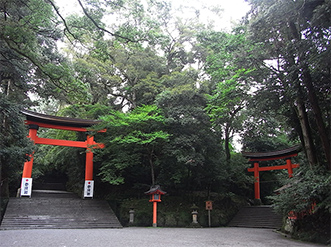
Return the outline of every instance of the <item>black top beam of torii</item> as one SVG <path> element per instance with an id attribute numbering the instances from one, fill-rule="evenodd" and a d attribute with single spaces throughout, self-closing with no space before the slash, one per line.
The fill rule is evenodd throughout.
<path id="1" fill-rule="evenodd" d="M 257 161 L 270 160 L 283 159 L 289 157 L 294 156 L 299 152 L 302 150 L 301 145 L 296 145 L 292 147 L 286 149 L 268 152 L 242 152 L 242 155 L 245 157 L 250 159 L 250 161 Z"/>
<path id="2" fill-rule="evenodd" d="M 27 120 L 29 121 L 55 125 L 64 126 L 81 127 L 85 128 L 90 127 L 96 124 L 100 123 L 100 121 L 98 120 L 93 120 L 76 118 L 62 117 L 43 114 L 27 110 L 21 110 L 21 113 L 25 115 Z"/>

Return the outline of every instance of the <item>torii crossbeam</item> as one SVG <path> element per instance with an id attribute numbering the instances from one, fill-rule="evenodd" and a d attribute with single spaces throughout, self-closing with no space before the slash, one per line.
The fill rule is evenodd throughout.
<path id="1" fill-rule="evenodd" d="M 254 185 L 255 195 L 255 199 L 259 199 L 260 201 L 260 189 L 259 172 L 262 171 L 279 170 L 283 169 L 287 169 L 289 177 L 293 177 L 293 168 L 295 168 L 299 167 L 299 164 L 293 164 L 291 161 L 291 157 L 297 156 L 301 149 L 301 146 L 297 145 L 287 149 L 271 152 L 256 153 L 248 152 L 242 152 L 242 155 L 247 158 L 249 158 L 249 162 L 254 162 L 254 166 L 255 167 L 246 169 L 250 172 L 254 172 L 254 176 L 255 180 Z M 286 159 L 286 165 L 274 166 L 260 167 L 259 165 L 259 161 L 265 161 L 278 160 L 281 159 Z"/>
<path id="2" fill-rule="evenodd" d="M 84 197 L 93 197 L 93 189 L 94 185 L 93 176 L 93 154 L 92 149 L 97 148 L 103 148 L 104 144 L 95 142 L 93 136 L 87 134 L 87 138 L 86 141 L 78 141 L 64 140 L 45 138 L 41 138 L 37 136 L 37 131 L 39 127 L 57 129 L 75 131 L 84 132 L 88 133 L 88 129 L 101 121 L 74 118 L 60 117 L 42 114 L 27 110 L 23 110 L 20 112 L 26 116 L 25 124 L 29 126 L 29 137 L 33 142 L 35 144 L 39 144 L 63 146 L 86 148 L 87 149 L 86 156 L 85 174 Z M 25 162 L 24 165 L 22 177 L 21 189 L 20 196 L 27 196 L 31 197 L 32 187 L 32 179 L 33 155 L 31 153 L 29 161 Z M 106 132 L 104 130 L 99 132 Z"/>

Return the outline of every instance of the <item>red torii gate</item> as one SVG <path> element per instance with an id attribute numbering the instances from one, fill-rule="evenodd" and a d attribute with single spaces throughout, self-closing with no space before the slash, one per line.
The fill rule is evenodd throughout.
<path id="1" fill-rule="evenodd" d="M 291 161 L 291 157 L 297 156 L 298 152 L 302 149 L 301 148 L 298 144 L 297 146 L 291 147 L 287 149 L 271 152 L 256 153 L 248 152 L 242 152 L 242 155 L 247 158 L 249 158 L 249 162 L 254 162 L 254 166 L 255 167 L 246 169 L 250 172 L 254 172 L 255 181 L 254 184 L 255 195 L 255 199 L 260 199 L 260 189 L 259 172 L 262 171 L 278 170 L 283 169 L 287 169 L 289 177 L 293 177 L 293 168 L 295 168 L 299 167 L 299 164 L 293 164 Z M 262 167 L 259 166 L 259 161 L 266 161 L 277 160 L 279 159 L 286 159 L 286 165 L 285 165 Z"/>
<path id="2" fill-rule="evenodd" d="M 78 141 L 64 140 L 45 138 L 41 138 L 37 136 L 37 131 L 39 127 L 57 129 L 75 131 L 84 132 L 88 132 L 88 128 L 100 122 L 99 121 L 93 120 L 82 119 L 62 117 L 52 116 L 38 113 L 26 110 L 20 112 L 26 116 L 25 124 L 29 126 L 29 138 L 36 144 L 41 144 L 63 146 L 86 148 L 87 149 L 86 156 L 85 174 L 84 197 L 93 197 L 94 182 L 93 179 L 93 154 L 92 149 L 97 148 L 103 148 L 105 144 L 96 143 L 93 136 L 87 134 L 87 138 L 86 141 Z M 32 187 L 32 180 L 33 154 L 29 155 L 30 160 L 24 163 L 20 195 L 23 196 L 27 196 L 31 197 Z M 104 132 L 107 130 L 103 130 L 99 132 Z"/>

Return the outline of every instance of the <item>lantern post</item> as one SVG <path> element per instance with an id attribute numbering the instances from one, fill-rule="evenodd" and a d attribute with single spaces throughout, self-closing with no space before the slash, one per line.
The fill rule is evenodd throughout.
<path id="1" fill-rule="evenodd" d="M 151 187 L 149 191 L 145 192 L 145 194 L 150 195 L 150 199 L 149 202 L 153 202 L 153 227 L 157 227 L 157 202 L 161 202 L 161 195 L 163 195 L 167 193 L 163 191 L 162 191 L 160 187 L 160 185 L 155 185 Z"/>

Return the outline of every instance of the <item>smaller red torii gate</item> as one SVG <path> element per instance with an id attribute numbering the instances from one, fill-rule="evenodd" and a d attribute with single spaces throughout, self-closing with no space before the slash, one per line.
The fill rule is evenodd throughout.
<path id="1" fill-rule="evenodd" d="M 254 184 L 255 198 L 256 199 L 260 199 L 260 187 L 259 172 L 262 171 L 278 170 L 287 169 L 288 171 L 288 175 L 290 178 L 293 177 L 293 168 L 295 168 L 299 167 L 299 164 L 293 164 L 291 161 L 291 157 L 297 156 L 301 149 L 302 148 L 298 145 L 287 149 L 271 152 L 256 153 L 248 152 L 242 152 L 242 155 L 247 158 L 249 158 L 249 162 L 254 162 L 254 166 L 255 167 L 246 169 L 250 172 L 254 172 L 254 176 L 255 180 Z M 286 159 L 286 165 L 260 167 L 259 164 L 260 161 L 265 161 L 278 160 L 280 159 Z"/>
<path id="2" fill-rule="evenodd" d="M 95 142 L 94 137 L 88 134 L 88 129 L 88 128 L 100 122 L 95 120 L 79 119 L 75 118 L 59 117 L 42 114 L 27 110 L 23 110 L 20 112 L 26 116 L 25 124 L 29 126 L 29 133 L 28 137 L 32 140 L 34 144 L 40 144 L 62 146 L 86 148 L 87 150 L 86 155 L 85 174 L 84 197 L 93 197 L 94 184 L 93 177 L 93 154 L 92 149 L 97 148 L 103 148 L 104 144 Z M 86 141 L 77 141 L 42 138 L 37 136 L 37 131 L 39 127 L 75 131 L 87 133 L 87 137 Z M 24 163 L 20 196 L 27 196 L 31 197 L 32 184 L 32 180 L 33 154 L 29 154 L 30 160 Z M 100 132 L 104 132 L 107 130 L 102 130 Z"/>

